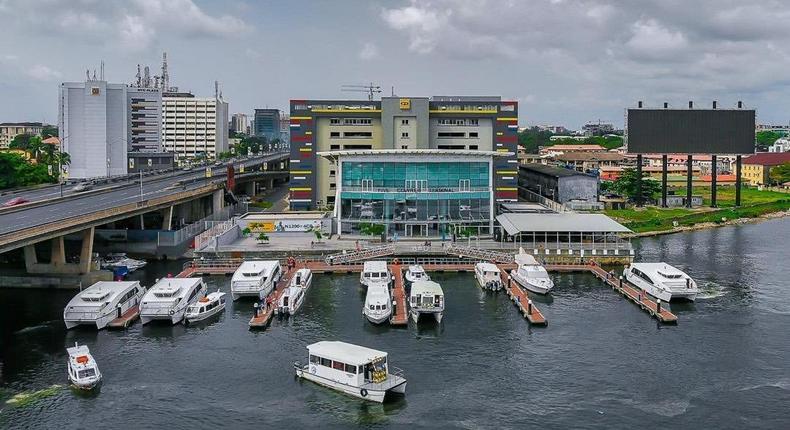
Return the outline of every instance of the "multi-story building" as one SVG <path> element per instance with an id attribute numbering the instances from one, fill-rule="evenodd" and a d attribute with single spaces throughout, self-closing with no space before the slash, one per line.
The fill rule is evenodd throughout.
<path id="1" fill-rule="evenodd" d="M 290 203 L 293 210 L 333 206 L 341 234 L 359 234 L 367 223 L 386 224 L 387 233 L 405 236 L 427 236 L 446 235 L 456 227 L 471 227 L 485 233 L 492 233 L 496 203 L 517 201 L 517 101 L 503 101 L 498 97 L 384 97 L 380 101 L 318 100 L 291 100 L 291 181 Z"/>
<path id="2" fill-rule="evenodd" d="M 127 114 L 128 87 L 124 84 L 112 84 L 102 80 L 90 79 L 83 82 L 66 82 L 61 84 L 59 110 L 59 132 L 62 150 L 70 155 L 71 162 L 68 168 L 69 178 L 87 178 L 123 175 L 127 173 L 128 132 L 129 118 Z"/>
<path id="3" fill-rule="evenodd" d="M 583 126 L 583 132 L 585 136 L 602 136 L 608 134 L 614 133 L 615 130 L 613 124 L 609 123 L 605 123 L 600 121 L 594 122 L 589 122 Z"/>
<path id="4" fill-rule="evenodd" d="M 785 137 L 777 139 L 768 149 L 768 152 L 786 152 L 790 151 L 790 139 Z"/>
<path id="5" fill-rule="evenodd" d="M 790 152 L 786 152 L 774 153 L 759 153 L 743 159 L 742 164 L 741 177 L 751 185 L 768 185 L 774 183 L 770 178 L 771 169 L 783 164 L 790 163 Z"/>
<path id="6" fill-rule="evenodd" d="M 40 136 L 43 130 L 44 124 L 39 122 L 20 122 L 18 123 L 0 123 L 0 149 L 7 149 L 14 138 L 19 135 L 23 134 L 27 134 L 36 136 Z"/>
<path id="7" fill-rule="evenodd" d="M 287 114 L 280 114 L 280 138 L 281 148 L 286 149 L 289 147 L 290 137 L 290 116 Z"/>
<path id="8" fill-rule="evenodd" d="M 236 113 L 232 115 L 230 123 L 230 130 L 236 133 L 243 134 L 247 134 L 249 125 L 248 118 L 246 114 L 240 113 Z"/>
<path id="9" fill-rule="evenodd" d="M 228 151 L 228 103 L 218 97 L 199 98 L 190 93 L 174 93 L 168 92 L 163 94 L 163 105 L 162 141 L 164 149 L 175 154 L 176 160 L 183 160 L 202 155 L 213 159 L 219 153 Z"/>
<path id="10" fill-rule="evenodd" d="M 255 109 L 254 114 L 254 127 L 253 135 L 259 137 L 265 137 L 269 142 L 280 138 L 280 113 L 279 109 Z"/>
<path id="11" fill-rule="evenodd" d="M 162 93 L 160 88 L 127 87 L 128 117 L 128 140 L 130 152 L 158 153 L 162 151 L 161 139 L 162 109 Z"/>

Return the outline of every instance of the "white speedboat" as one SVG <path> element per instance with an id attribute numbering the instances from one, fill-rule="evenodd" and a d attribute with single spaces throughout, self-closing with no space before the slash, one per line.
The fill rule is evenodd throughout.
<path id="1" fill-rule="evenodd" d="M 409 265 L 405 275 L 405 279 L 409 285 L 416 281 L 423 280 L 430 280 L 430 278 L 421 265 Z"/>
<path id="2" fill-rule="evenodd" d="M 419 322 L 420 317 L 424 315 L 432 315 L 439 324 L 442 321 L 445 304 L 443 291 L 440 285 L 433 281 L 417 281 L 412 285 L 409 297 L 410 314 L 415 323 Z"/>
<path id="3" fill-rule="evenodd" d="M 526 253 L 521 249 L 519 254 L 515 255 L 515 261 L 517 265 L 517 269 L 510 272 L 512 279 L 520 285 L 530 291 L 539 294 L 547 294 L 554 286 L 552 281 L 544 267 L 531 255 Z"/>
<path id="4" fill-rule="evenodd" d="M 279 261 L 273 260 L 269 261 L 247 261 L 243 262 L 233 275 L 231 282 L 231 294 L 234 301 L 242 297 L 253 297 L 259 300 L 263 299 L 269 295 L 274 289 L 282 276 L 282 270 Z"/>
<path id="5" fill-rule="evenodd" d="M 374 284 L 383 284 L 388 286 L 391 280 L 391 275 L 388 269 L 385 261 L 366 261 L 363 266 L 363 270 L 360 275 L 360 282 L 364 285 L 369 287 Z"/>
<path id="6" fill-rule="evenodd" d="M 682 271 L 668 264 L 662 262 L 660 263 L 633 263 L 625 268 L 623 274 L 625 279 L 652 296 L 667 302 L 675 300 L 683 300 L 694 301 L 699 291 L 696 282 L 688 275 Z"/>
<path id="7" fill-rule="evenodd" d="M 386 322 L 390 319 L 392 312 L 391 300 L 388 286 L 383 283 L 371 283 L 368 287 L 364 304 L 363 314 L 371 323 L 378 324 Z"/>
<path id="8" fill-rule="evenodd" d="M 89 348 L 84 345 L 78 345 L 75 341 L 75 346 L 67 348 L 67 352 L 69 356 L 67 373 L 69 381 L 74 387 L 85 390 L 90 390 L 97 387 L 101 383 L 102 375 L 95 360 L 90 353 Z"/>
<path id="9" fill-rule="evenodd" d="M 181 322 L 188 306 L 198 301 L 206 292 L 206 286 L 201 278 L 162 278 L 143 296 L 140 306 L 140 316 L 142 323 L 146 324 L 154 320 L 165 320 L 173 324 Z"/>
<path id="10" fill-rule="evenodd" d="M 407 382 L 402 371 L 388 364 L 387 353 L 356 345 L 337 341 L 322 341 L 307 346 L 308 352 L 308 364 L 294 363 L 296 376 L 361 399 L 382 403 L 387 393 L 405 394 Z"/>
<path id="11" fill-rule="evenodd" d="M 204 320 L 221 312 L 225 309 L 225 293 L 218 291 L 210 293 L 206 296 L 199 299 L 194 303 L 188 306 L 184 316 L 185 323 L 191 323 Z"/>
<path id="12" fill-rule="evenodd" d="M 130 282 L 125 281 L 119 282 L 100 281 L 83 290 L 70 300 L 64 309 L 63 318 L 67 329 L 71 329 L 79 325 L 95 325 L 97 329 L 103 329 L 110 322 L 124 314 L 130 309 L 137 306 L 145 293 L 145 289 L 138 281 Z"/>
<path id="13" fill-rule="evenodd" d="M 310 269 L 302 268 L 297 271 L 292 278 L 290 284 L 283 292 L 279 299 L 278 306 L 278 312 L 281 314 L 291 316 L 300 308 L 304 300 L 307 290 L 311 284 L 312 280 L 312 273 Z"/>
<path id="14" fill-rule="evenodd" d="M 109 253 L 100 262 L 100 268 L 107 270 L 112 270 L 119 267 L 126 267 L 130 273 L 147 265 L 147 261 L 135 259 L 129 257 L 124 253 Z"/>
<path id="15" fill-rule="evenodd" d="M 483 290 L 498 291 L 504 287 L 501 279 L 501 273 L 499 269 L 495 264 L 489 263 L 477 263 L 475 266 L 475 276 L 478 283 Z"/>

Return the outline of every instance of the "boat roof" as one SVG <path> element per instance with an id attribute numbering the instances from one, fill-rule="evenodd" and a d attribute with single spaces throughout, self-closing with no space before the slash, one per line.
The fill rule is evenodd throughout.
<path id="1" fill-rule="evenodd" d="M 386 357 L 388 353 L 381 351 L 340 341 L 322 341 L 306 346 L 311 355 L 317 355 L 321 357 L 353 365 L 363 365 L 371 362 L 379 358 Z"/>
<path id="2" fill-rule="evenodd" d="M 540 265 L 538 261 L 530 254 L 524 253 L 520 253 L 515 255 L 515 262 L 519 265 Z"/>
<path id="3" fill-rule="evenodd" d="M 135 287 L 140 285 L 139 281 L 99 281 L 79 293 L 72 298 L 67 306 L 86 306 L 99 305 L 104 306 L 104 301 L 111 301 L 116 297 Z M 105 296 L 107 300 L 102 300 Z"/>
<path id="4" fill-rule="evenodd" d="M 239 273 L 253 273 L 266 274 L 270 273 L 273 269 L 279 265 L 279 261 L 275 260 L 269 260 L 265 261 L 244 261 L 239 267 L 234 274 Z"/>
<path id="5" fill-rule="evenodd" d="M 424 273 L 425 271 L 421 265 L 409 265 L 408 267 L 408 271 L 412 273 Z"/>
<path id="6" fill-rule="evenodd" d="M 483 271 L 488 272 L 499 272 L 499 267 L 492 263 L 482 262 L 481 263 L 477 263 L 477 266 L 481 268 Z"/>
<path id="7" fill-rule="evenodd" d="M 648 262 L 646 263 L 632 263 L 631 266 L 638 269 L 643 272 L 647 273 L 648 275 L 658 273 L 659 271 L 665 274 L 676 274 L 688 276 L 687 274 L 679 269 L 664 262 Z"/>
<path id="8" fill-rule="evenodd" d="M 363 271 L 368 272 L 387 272 L 387 266 L 386 261 L 378 260 L 372 261 L 366 261 L 363 267 Z"/>
<path id="9" fill-rule="evenodd" d="M 367 288 L 366 298 L 378 298 L 383 297 L 389 299 L 389 289 L 387 285 L 382 283 L 374 283 Z"/>
<path id="10" fill-rule="evenodd" d="M 84 355 L 89 355 L 90 353 L 89 349 L 87 345 L 76 345 L 73 347 L 69 347 L 68 346 L 67 351 L 70 357 L 74 357 Z"/>
<path id="11" fill-rule="evenodd" d="M 441 285 L 434 281 L 418 280 L 413 283 L 411 287 L 411 295 L 420 294 L 443 295 L 443 291 Z"/>
<path id="12" fill-rule="evenodd" d="M 155 285 L 150 288 L 143 298 L 144 302 L 153 301 L 169 301 L 181 296 L 186 295 L 189 290 L 202 282 L 202 278 L 161 278 Z M 169 293 L 174 295 L 167 297 L 161 297 L 156 294 Z M 180 289 L 181 290 L 178 295 L 174 294 Z"/>

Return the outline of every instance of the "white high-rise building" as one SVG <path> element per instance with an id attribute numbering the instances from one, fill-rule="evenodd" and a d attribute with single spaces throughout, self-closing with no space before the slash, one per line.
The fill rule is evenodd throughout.
<path id="1" fill-rule="evenodd" d="M 248 133 L 249 124 L 248 123 L 248 118 L 246 114 L 240 113 L 233 114 L 231 119 L 230 128 L 233 132 L 238 133 L 244 134 Z"/>
<path id="2" fill-rule="evenodd" d="M 189 93 L 164 93 L 162 100 L 162 143 L 165 151 L 175 153 L 176 160 L 182 160 L 192 158 L 204 153 L 209 158 L 214 158 L 218 153 L 228 151 L 228 104 L 218 97 L 198 98 Z"/>
<path id="3" fill-rule="evenodd" d="M 70 82 L 62 83 L 60 89 L 59 120 L 59 132 L 62 150 L 70 155 L 71 161 L 67 171 L 70 178 L 86 178 L 122 175 L 127 174 L 128 126 L 128 115 L 127 86 L 123 84 L 111 84 L 103 80 L 90 79 L 83 82 Z"/>
<path id="4" fill-rule="evenodd" d="M 128 150 L 134 152 L 157 153 L 162 152 L 161 137 L 162 109 L 162 89 L 155 88 L 127 87 L 128 109 Z"/>

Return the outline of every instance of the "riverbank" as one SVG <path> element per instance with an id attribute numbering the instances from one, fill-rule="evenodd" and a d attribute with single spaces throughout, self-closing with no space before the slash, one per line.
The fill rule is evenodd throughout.
<path id="1" fill-rule="evenodd" d="M 626 236 L 633 238 L 642 237 L 649 237 L 684 232 L 708 229 L 718 227 L 753 223 L 790 216 L 790 210 L 776 212 L 771 212 L 755 217 L 738 218 L 715 222 L 705 222 L 689 225 L 680 225 L 673 227 L 668 230 L 661 230 L 638 232 Z"/>

